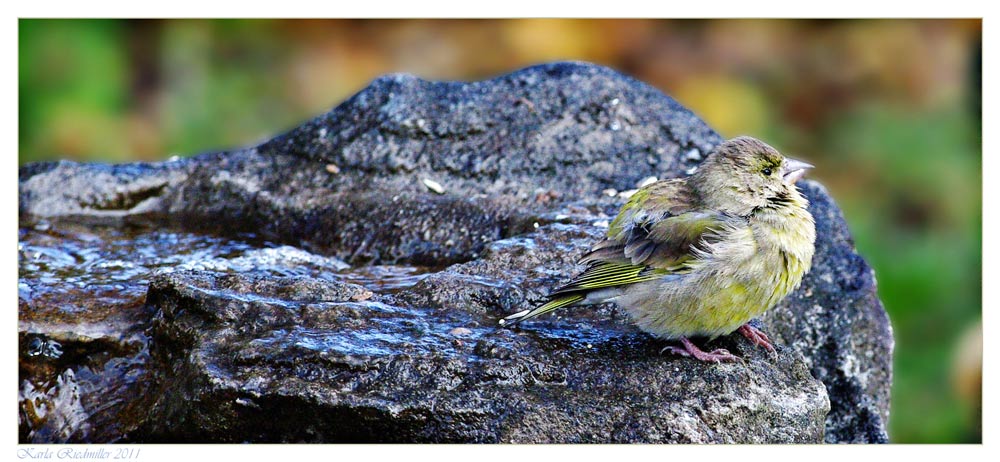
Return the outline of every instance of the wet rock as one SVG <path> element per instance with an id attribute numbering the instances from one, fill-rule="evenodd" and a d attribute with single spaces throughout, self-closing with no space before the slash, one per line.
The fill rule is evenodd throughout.
<path id="1" fill-rule="evenodd" d="M 712 366 L 658 354 L 665 344 L 635 329 L 615 305 L 571 310 L 535 320 L 515 330 L 496 328 L 496 319 L 542 301 L 546 291 L 579 270 L 574 261 L 600 236 L 628 192 L 647 177 L 670 178 L 691 170 L 722 139 L 693 114 L 653 88 L 602 67 L 579 63 L 556 63 L 529 68 L 482 83 L 428 82 L 403 74 L 384 77 L 328 113 L 256 147 L 163 163 L 108 166 L 64 162 L 28 165 L 20 170 L 20 213 L 25 223 L 44 218 L 56 230 L 62 221 L 163 219 L 203 235 L 233 236 L 242 233 L 289 247 L 274 259 L 264 253 L 185 258 L 157 271 L 128 273 L 129 287 L 148 287 L 143 313 L 135 322 L 150 339 L 143 375 L 158 386 L 119 440 L 209 442 L 885 442 L 893 342 L 888 320 L 877 298 L 871 270 L 855 252 L 844 221 L 829 195 L 816 182 L 803 182 L 819 232 L 814 268 L 798 291 L 764 317 L 764 327 L 782 343 L 774 357 L 734 336 L 712 342 L 747 358 L 745 363 Z M 30 276 L 19 293 L 21 326 L 48 324 L 33 313 L 45 306 L 36 294 L 53 282 Z M 427 272 L 400 284 L 378 274 L 393 265 L 415 265 Z M 39 246 L 55 264 L 68 265 L 55 246 Z M 21 276 L 35 274 L 25 259 Z"/>
<path id="2" fill-rule="evenodd" d="M 29 219 L 22 219 L 18 248 L 19 272 L 19 394 L 18 399 L 19 441 L 26 443 L 77 442 L 118 442 L 135 440 L 136 430 L 145 423 L 154 394 L 148 391 L 155 381 L 150 360 L 148 328 L 157 308 L 145 302 L 149 279 L 156 273 L 190 270 L 220 273 L 251 270 L 263 278 L 309 274 L 329 278 L 342 276 L 330 272 L 344 266 L 342 262 L 285 246 L 258 248 L 259 244 L 177 231 L 160 222 L 123 224 L 116 222 L 102 224 L 55 220 L 38 227 Z M 294 300 L 306 296 L 353 296 L 371 292 L 358 290 L 329 294 L 304 279 L 297 279 L 276 289 L 281 297 Z M 233 280 L 222 278 L 233 283 L 232 290 L 242 289 Z"/>
<path id="3" fill-rule="evenodd" d="M 108 298 L 91 296 L 82 291 L 65 294 L 44 294 L 31 305 L 21 299 L 19 329 L 19 392 L 18 397 L 19 441 L 23 443 L 59 443 L 89 441 L 119 441 L 138 429 L 146 420 L 140 409 L 149 403 L 147 390 L 151 384 L 148 366 L 148 338 L 141 329 L 152 315 L 138 298 L 124 303 L 108 303 Z M 76 314 L 59 310 L 31 310 L 32 306 L 58 305 L 66 296 L 76 304 Z"/>
<path id="4" fill-rule="evenodd" d="M 355 303 L 342 296 L 292 300 L 281 297 L 275 287 L 295 281 L 248 279 L 236 275 L 216 278 L 175 272 L 152 281 L 148 301 L 161 308 L 154 322 L 153 340 L 171 378 L 164 377 L 148 431 L 150 441 L 273 442 L 820 442 L 829 405 L 824 386 L 811 377 L 801 355 L 786 349 L 774 359 L 742 342 L 735 349 L 751 358 L 746 364 L 710 366 L 658 355 L 661 343 L 621 323 L 563 322 L 519 332 L 494 328 L 492 317 L 473 310 L 394 306 L 389 299 Z M 347 293 L 357 288 L 312 281 L 319 294 Z M 456 343 L 451 337 L 460 329 L 463 339 Z"/>

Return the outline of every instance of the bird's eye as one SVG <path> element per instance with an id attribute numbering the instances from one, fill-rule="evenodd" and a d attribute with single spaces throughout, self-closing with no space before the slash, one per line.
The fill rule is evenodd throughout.
<path id="1" fill-rule="evenodd" d="M 765 176 L 769 176 L 773 173 L 772 172 L 771 168 L 764 168 L 762 171 L 762 172 Z"/>

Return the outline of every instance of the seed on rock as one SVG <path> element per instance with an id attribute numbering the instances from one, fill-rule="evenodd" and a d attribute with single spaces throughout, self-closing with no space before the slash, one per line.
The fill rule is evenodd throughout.
<path id="1" fill-rule="evenodd" d="M 330 163 L 332 164 L 327 164 L 325 168 L 327 172 L 331 173 L 332 174 L 339 174 L 340 172 L 340 168 L 335 164 Z"/>
<path id="2" fill-rule="evenodd" d="M 430 190 L 438 194 L 444 194 L 445 188 L 439 183 L 433 180 L 426 178 L 422 179 L 422 181 L 425 186 Z"/>

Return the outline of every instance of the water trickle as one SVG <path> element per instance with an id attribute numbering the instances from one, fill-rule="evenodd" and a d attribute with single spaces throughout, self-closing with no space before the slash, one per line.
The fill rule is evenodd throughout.
<path id="1" fill-rule="evenodd" d="M 116 292 L 123 299 L 143 295 L 151 276 L 157 273 L 187 270 L 218 272 L 258 272 L 277 277 L 309 277 L 326 280 L 356 283 L 377 291 L 391 291 L 410 287 L 423 279 L 432 268 L 403 265 L 399 266 L 385 265 L 354 268 L 333 257 L 317 255 L 289 245 L 279 245 L 264 241 L 251 234 L 243 234 L 232 238 L 199 234 L 163 227 L 155 223 L 82 225 L 69 222 L 55 222 L 43 227 L 21 224 L 19 244 L 19 298 L 27 302 L 40 296 L 82 290 L 96 294 L 103 291 Z"/>

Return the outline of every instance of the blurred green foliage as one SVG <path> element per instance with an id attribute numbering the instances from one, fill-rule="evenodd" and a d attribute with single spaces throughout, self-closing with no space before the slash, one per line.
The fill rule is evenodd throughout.
<path id="1" fill-rule="evenodd" d="M 955 109 L 923 114 L 897 113 L 880 108 L 871 108 L 846 117 L 822 135 L 834 153 L 870 170 L 862 175 L 859 193 L 837 195 L 862 254 L 876 270 L 880 295 L 889 311 L 896 339 L 895 375 L 891 419 L 894 441 L 932 443 L 979 442 L 977 410 L 960 402 L 952 389 L 955 341 L 981 316 L 981 169 L 978 126 L 972 126 L 970 117 Z M 873 181 L 884 182 L 881 188 L 870 187 Z"/>
<path id="2" fill-rule="evenodd" d="M 127 71 L 128 63 L 119 49 L 118 32 L 122 27 L 119 23 L 107 21 L 86 21 L 58 20 L 53 22 L 21 21 L 19 31 L 19 83 L 20 96 L 19 113 L 19 135 L 22 162 L 43 156 L 46 151 L 51 157 L 67 147 L 86 145 L 88 150 L 96 154 L 110 155 L 115 159 L 127 159 L 126 147 L 121 144 L 121 127 L 116 126 L 114 119 L 123 113 L 128 98 Z"/>
<path id="3" fill-rule="evenodd" d="M 561 20 L 521 19 L 515 20 L 19 20 L 19 163 L 64 158 L 89 161 L 152 160 L 252 144 L 329 109 L 382 73 L 409 72 L 430 79 L 479 80 L 542 61 L 577 59 L 605 64 L 658 87 L 698 113 L 725 136 L 749 134 L 761 137 L 785 152 L 818 164 L 812 176 L 825 184 L 842 207 L 860 252 L 876 270 L 880 295 L 893 322 L 897 344 L 890 435 L 894 442 L 980 442 L 980 397 L 960 393 L 955 383 L 977 374 L 967 364 L 981 365 L 981 348 L 957 350 L 960 337 L 981 335 L 981 245 L 982 201 L 980 92 L 981 20 Z"/>

